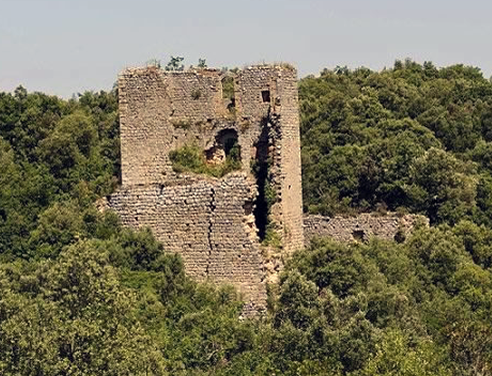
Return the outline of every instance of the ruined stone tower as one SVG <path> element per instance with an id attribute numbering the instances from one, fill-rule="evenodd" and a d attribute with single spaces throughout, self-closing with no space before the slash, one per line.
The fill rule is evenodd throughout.
<path id="1" fill-rule="evenodd" d="M 119 213 L 124 224 L 135 228 L 149 226 L 168 251 L 179 252 L 182 256 L 188 273 L 198 280 L 210 279 L 215 282 L 233 284 L 243 292 L 252 310 L 261 307 L 265 300 L 264 263 L 260 243 L 273 230 L 279 240 L 280 253 L 287 254 L 304 246 L 303 228 L 297 75 L 294 68 L 286 65 L 248 67 L 233 74 L 212 69 L 194 70 L 182 72 L 167 72 L 154 67 L 127 69 L 119 77 L 121 139 L 122 186 L 109 200 L 109 206 Z M 169 153 L 186 145 L 198 146 L 210 163 L 222 163 L 232 144 L 239 146 L 241 169 L 220 178 L 174 171 Z"/>

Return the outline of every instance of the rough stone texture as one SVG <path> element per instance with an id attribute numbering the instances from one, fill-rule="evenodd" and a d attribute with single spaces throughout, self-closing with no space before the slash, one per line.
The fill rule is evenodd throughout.
<path id="1" fill-rule="evenodd" d="M 223 73 L 212 69 L 181 72 L 168 72 L 155 68 L 134 68 L 125 70 L 120 76 L 119 83 L 122 168 L 122 186 L 157 184 L 177 179 L 168 156 L 170 151 L 190 143 L 196 143 L 205 150 L 213 148 L 221 131 L 236 131 L 240 145 L 243 171 L 250 174 L 250 162 L 256 158 L 257 146 L 262 134 L 268 133 L 271 157 L 274 162 L 272 173 L 278 198 L 276 219 L 283 233 L 285 251 L 290 252 L 303 246 L 300 141 L 297 84 L 297 73 L 292 67 L 278 66 L 254 66 L 240 71 L 235 78 L 235 94 L 236 108 L 233 114 L 228 111 L 224 103 L 222 87 Z M 269 93 L 270 101 L 266 103 L 261 95 L 265 90 Z"/>
<path id="2" fill-rule="evenodd" d="M 282 231 L 283 249 L 288 253 L 302 248 L 304 239 L 303 234 L 301 166 L 297 80 L 297 73 L 292 67 L 265 67 L 261 66 L 246 69 L 240 72 L 236 80 L 236 93 L 237 111 L 243 122 L 261 125 L 248 128 L 250 144 L 253 148 L 260 138 L 263 124 L 267 123 L 271 125 L 270 135 L 271 143 L 271 157 L 273 161 L 271 168 L 278 200 L 275 209 L 278 223 Z M 269 91 L 270 103 L 264 103 L 260 94 L 264 91 Z M 249 155 L 248 160 L 254 156 Z"/>
<path id="3" fill-rule="evenodd" d="M 330 237 L 338 241 L 348 242 L 357 241 L 367 241 L 372 237 L 376 237 L 388 240 L 393 240 L 397 236 L 407 237 L 419 221 L 428 227 L 429 223 L 428 218 L 418 215 L 406 215 L 400 216 L 394 213 L 389 213 L 383 216 L 372 214 L 362 214 L 356 217 L 345 217 L 337 216 L 332 218 L 315 215 L 306 215 L 304 218 L 304 234 L 307 247 L 314 237 Z"/>
<path id="4" fill-rule="evenodd" d="M 227 109 L 228 101 L 223 98 L 222 80 L 226 77 L 220 70 L 209 69 L 180 72 L 167 72 L 154 67 L 126 69 L 119 77 L 122 177 L 122 187 L 108 199 L 108 206 L 119 213 L 124 224 L 135 228 L 146 226 L 151 228 L 167 250 L 181 253 L 188 273 L 198 280 L 208 279 L 220 283 L 224 282 L 233 284 L 243 292 L 253 311 L 265 304 L 265 276 L 258 235 L 253 213 L 258 195 L 258 182 L 251 172 L 251 163 L 260 158 L 270 161 L 269 176 L 277 197 L 271 217 L 282 238 L 282 252 L 289 253 L 303 246 L 301 172 L 297 76 L 296 70 L 289 66 L 255 66 L 239 71 L 234 78 L 234 110 Z M 211 155 L 211 163 L 220 163 L 224 158 L 224 152 L 218 149 L 230 135 L 236 136 L 240 149 L 242 170 L 219 179 L 173 172 L 169 152 L 187 144 L 194 143 L 203 149 L 205 155 Z"/>
<path id="5" fill-rule="evenodd" d="M 124 225 L 135 228 L 150 227 L 168 251 L 182 254 L 187 272 L 197 280 L 233 284 L 242 292 L 247 303 L 246 313 L 256 312 L 266 305 L 266 281 L 275 281 L 285 256 L 307 244 L 314 236 L 329 236 L 341 241 L 365 240 L 372 236 L 393 239 L 397 233 L 407 234 L 421 217 L 392 215 L 383 217 L 364 215 L 354 218 L 307 216 L 302 215 L 301 170 L 297 74 L 291 66 L 251 66 L 234 74 L 234 101 L 223 97 L 223 80 L 228 74 L 214 69 L 192 70 L 184 72 L 167 72 L 154 67 L 126 69 L 119 77 L 119 97 L 121 142 L 122 187 L 99 207 L 115 210 L 120 216 Z M 225 144 L 231 137 L 236 138 L 240 149 L 241 170 L 218 179 L 200 175 L 175 173 L 168 153 L 185 145 L 194 144 L 201 148 L 211 164 L 223 163 L 226 157 Z M 260 216 L 266 216 L 261 199 L 265 192 L 265 178 L 277 198 L 270 210 L 269 220 L 282 239 L 281 249 L 260 249 L 259 235 Z M 254 177 L 250 169 L 255 163 L 267 168 L 267 175 Z"/>
<path id="6" fill-rule="evenodd" d="M 108 199 L 108 206 L 119 213 L 125 226 L 136 228 L 150 226 L 167 251 L 176 252 L 182 255 L 188 273 L 198 281 L 210 279 L 215 282 L 233 284 L 248 298 L 252 311 L 260 308 L 266 297 L 263 281 L 264 277 L 262 261 L 256 233 L 251 230 L 251 216 L 247 209 L 256 195 L 253 185 L 243 173 L 229 175 L 223 179 L 184 180 L 172 185 L 158 185 L 124 186 Z"/>

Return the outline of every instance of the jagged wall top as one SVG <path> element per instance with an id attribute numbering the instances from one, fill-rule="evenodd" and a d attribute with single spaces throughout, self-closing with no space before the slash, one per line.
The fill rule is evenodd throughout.
<path id="1" fill-rule="evenodd" d="M 281 107 L 283 94 L 282 88 L 290 88 L 286 92 L 289 97 L 293 88 L 297 90 L 297 74 L 295 68 L 288 65 L 262 65 L 249 67 L 234 73 L 234 108 L 232 112 L 230 100 L 223 95 L 223 79 L 232 74 L 216 69 L 195 69 L 184 71 L 167 71 L 154 67 L 125 69 L 120 75 L 119 83 L 122 169 L 122 185 L 135 185 L 159 183 L 170 179 L 173 175 L 168 156 L 169 151 L 190 142 L 198 143 L 204 149 L 213 144 L 214 137 L 223 129 L 235 129 L 239 135 L 243 165 L 247 168 L 252 157 L 250 147 L 258 138 L 261 132 L 262 121 L 270 111 L 282 111 Z M 297 91 L 294 104 L 290 98 L 285 98 L 285 103 L 294 105 L 297 113 Z"/>

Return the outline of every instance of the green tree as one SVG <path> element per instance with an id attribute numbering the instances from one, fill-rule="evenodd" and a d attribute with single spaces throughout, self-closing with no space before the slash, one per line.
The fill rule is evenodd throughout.
<path id="1" fill-rule="evenodd" d="M 161 354 L 137 321 L 133 312 L 136 301 L 135 295 L 120 285 L 115 269 L 109 265 L 107 256 L 90 242 L 82 242 L 67 249 L 55 263 L 42 263 L 34 271 L 3 266 L 0 275 L 2 298 L 0 324 L 0 369 L 3 374 L 69 374 L 80 375 L 93 374 L 110 375 L 151 374 L 164 375 L 164 361 Z"/>
<path id="2" fill-rule="evenodd" d="M 184 70 L 184 66 L 183 61 L 184 61 L 184 57 L 180 56 L 172 56 L 171 55 L 170 60 L 165 67 L 165 70 L 168 71 L 182 71 Z"/>

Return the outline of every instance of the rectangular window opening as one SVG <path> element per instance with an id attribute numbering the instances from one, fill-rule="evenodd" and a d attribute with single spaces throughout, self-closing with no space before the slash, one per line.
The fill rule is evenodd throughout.
<path id="1" fill-rule="evenodd" d="M 261 91 L 261 93 L 262 99 L 264 103 L 270 103 L 271 99 L 270 98 L 270 91 L 268 90 L 265 90 Z"/>

